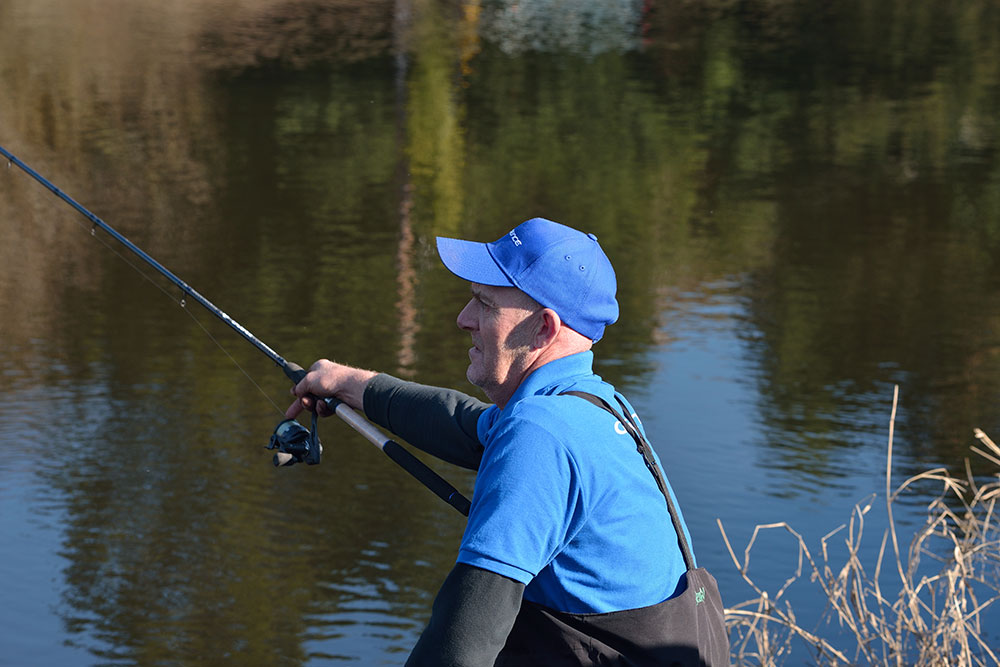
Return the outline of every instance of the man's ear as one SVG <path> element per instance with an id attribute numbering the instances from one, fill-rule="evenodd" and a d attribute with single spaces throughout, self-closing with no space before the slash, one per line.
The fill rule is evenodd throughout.
<path id="1" fill-rule="evenodd" d="M 538 323 L 533 342 L 535 349 L 541 349 L 546 348 L 556 340 L 560 331 L 563 326 L 560 317 L 554 310 L 547 308 L 543 308 L 537 315 L 538 319 Z"/>

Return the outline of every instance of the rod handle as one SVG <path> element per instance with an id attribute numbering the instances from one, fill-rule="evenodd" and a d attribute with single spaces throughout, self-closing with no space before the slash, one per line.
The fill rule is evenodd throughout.
<path id="1" fill-rule="evenodd" d="M 285 374 L 294 384 L 298 384 L 303 379 L 308 372 L 296 363 L 287 361 L 282 365 L 282 369 Z"/>
<path id="2" fill-rule="evenodd" d="M 440 498 L 464 515 L 468 517 L 471 504 L 469 500 L 449 483 L 395 441 L 389 440 L 383 445 L 382 450 L 385 454 L 433 492 Z"/>

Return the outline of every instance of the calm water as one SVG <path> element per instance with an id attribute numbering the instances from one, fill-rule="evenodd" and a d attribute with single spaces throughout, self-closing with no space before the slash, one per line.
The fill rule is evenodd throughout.
<path id="1" fill-rule="evenodd" d="M 892 386 L 899 385 L 894 480 L 939 464 L 961 473 L 975 426 L 1000 436 L 1000 8 L 992 1 L 883 3 L 583 2 L 572 12 L 557 2 L 313 1 L 6 0 L 0 4 L 0 142 L 170 268 L 287 358 L 306 364 L 322 356 L 464 389 L 467 339 L 453 324 L 468 289 L 438 265 L 434 235 L 491 240 L 525 218 L 542 215 L 596 232 L 618 268 L 623 317 L 596 349 L 600 373 L 630 393 L 650 431 L 690 524 L 700 562 L 715 572 L 729 605 L 750 597 L 726 552 L 716 518 L 741 552 L 755 525 L 788 520 L 817 550 L 819 538 L 849 519 L 853 504 L 883 490 Z M 288 383 L 272 363 L 157 277 L 123 263 L 116 245 L 43 188 L 14 167 L 0 172 L 0 665 L 263 664 L 400 664 L 424 624 L 434 594 L 453 562 L 464 521 L 338 421 L 321 424 L 326 450 L 322 466 L 275 470 L 263 447 L 288 401 Z M 751 573 L 777 588 L 795 567 L 794 544 L 773 533 L 754 548 Z M 904 542 L 937 489 L 919 488 L 901 502 Z M 792 591 L 799 617 L 816 618 L 823 601 L 806 585 Z M 474 478 L 441 464 L 438 469 L 469 493 Z M 866 527 L 875 550 L 885 522 L 874 511 Z"/>

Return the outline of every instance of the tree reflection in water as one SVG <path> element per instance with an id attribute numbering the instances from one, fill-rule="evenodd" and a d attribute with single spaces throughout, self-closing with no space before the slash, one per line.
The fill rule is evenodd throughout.
<path id="1" fill-rule="evenodd" d="M 1 141 L 292 360 L 306 363 L 322 355 L 462 388 L 467 340 L 452 324 L 468 290 L 439 267 L 432 245 L 437 233 L 492 240 L 518 221 L 540 214 L 593 230 L 616 262 L 623 318 L 599 345 L 599 372 L 638 397 L 682 474 L 674 485 L 697 517 L 751 517 L 755 508 L 779 506 L 826 532 L 844 513 L 816 518 L 831 495 L 867 495 L 884 439 L 886 397 L 898 382 L 903 398 L 897 430 L 900 476 L 937 463 L 960 466 L 974 426 L 998 433 L 1000 257 L 1000 17 L 988 0 L 953 6 L 922 0 L 904 5 L 704 2 L 583 3 L 535 2 L 228 0 L 173 3 L 15 0 L 0 4 Z M 63 641 L 106 663 L 347 661 L 398 663 L 417 635 L 462 531 L 461 521 L 334 424 L 322 426 L 329 453 L 318 470 L 271 471 L 263 446 L 288 387 L 270 363 L 202 320 L 269 395 L 265 399 L 177 307 L 90 238 L 46 192 L 7 171 L 0 180 L 0 369 L 10 381 L 0 388 L 0 470 L 28 514 L 7 516 L 8 550 L 39 568 L 25 575 L 40 597 L 56 583 L 53 604 L 14 603 L 0 619 L 10 626 L 59 615 Z M 675 443 L 665 433 L 684 418 L 664 396 L 666 375 L 683 385 L 698 426 Z M 719 537 L 711 520 L 699 521 L 693 538 L 712 567 L 721 567 Z M 25 536 L 40 516 L 62 545 L 54 555 Z M 699 348 L 731 353 L 709 372 L 684 366 Z M 54 445 L 32 466 L 14 452 L 40 434 Z M 16 661 L 45 639 L 24 632 L 10 656 Z M 725 478 L 700 464 L 719 461 Z"/>

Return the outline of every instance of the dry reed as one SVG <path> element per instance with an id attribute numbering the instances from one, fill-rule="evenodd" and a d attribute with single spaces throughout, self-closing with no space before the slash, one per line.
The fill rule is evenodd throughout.
<path id="1" fill-rule="evenodd" d="M 1000 493 L 1000 449 L 981 429 L 974 432 L 979 445 L 970 449 L 998 469 L 988 483 L 977 483 L 967 459 L 962 480 L 939 468 L 910 477 L 893 491 L 891 484 L 893 434 L 898 393 L 896 388 L 890 420 L 886 474 L 886 508 L 888 521 L 872 572 L 867 571 L 859 555 L 865 520 L 875 496 L 855 506 L 849 521 L 820 539 L 820 559 L 814 557 L 801 535 L 785 522 L 756 526 L 740 562 L 720 522 L 719 527 L 733 562 L 757 596 L 725 610 L 735 665 L 778 665 L 792 658 L 793 648 L 810 653 L 794 655 L 795 664 L 847 665 L 860 664 L 897 665 L 1000 665 L 997 647 L 990 647 L 984 634 L 984 612 L 1000 598 L 1000 527 L 995 506 Z M 786 530 L 798 547 L 798 562 L 796 570 L 774 594 L 762 589 L 748 574 L 751 549 L 763 530 Z M 902 492 L 920 481 L 942 484 L 941 494 L 928 504 L 926 522 L 915 534 L 905 552 L 900 548 L 892 506 Z M 784 595 L 790 586 L 801 578 L 804 568 L 829 602 L 815 630 L 804 629 Z M 832 538 L 845 531 L 846 559 L 839 567 L 831 563 Z M 886 560 L 895 572 L 882 570 Z"/>

